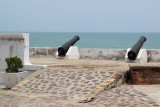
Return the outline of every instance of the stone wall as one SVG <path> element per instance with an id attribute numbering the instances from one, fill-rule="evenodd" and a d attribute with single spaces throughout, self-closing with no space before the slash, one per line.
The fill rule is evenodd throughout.
<path id="1" fill-rule="evenodd" d="M 55 57 L 56 51 L 57 53 L 57 48 L 51 48 L 47 47 L 43 48 L 39 47 L 33 47 L 31 48 L 30 49 L 30 57 Z"/>
<path id="2" fill-rule="evenodd" d="M 114 60 L 124 60 L 125 56 L 126 50 L 122 49 L 89 49 L 85 48 L 87 49 L 81 48 L 79 49 L 80 55 L 80 57 L 83 59 L 87 59 L 85 58 L 92 59 L 99 59 Z"/>
<path id="3" fill-rule="evenodd" d="M 147 52 L 149 60 L 149 61 L 160 62 L 160 49 L 148 49 Z"/>
<path id="4" fill-rule="evenodd" d="M 79 48 L 80 56 L 81 59 L 96 59 L 113 60 L 124 60 L 127 49 L 102 49 L 86 48 Z M 43 47 L 45 48 L 39 47 L 31 47 L 30 50 L 30 57 L 55 57 L 56 51 L 57 53 L 57 48 Z M 160 50 L 156 49 L 148 49 L 147 52 L 148 56 L 148 60 L 150 61 L 159 62 L 160 60 Z"/>

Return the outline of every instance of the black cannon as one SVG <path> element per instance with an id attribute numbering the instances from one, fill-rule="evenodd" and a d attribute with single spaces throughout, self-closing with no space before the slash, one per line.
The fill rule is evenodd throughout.
<path id="1" fill-rule="evenodd" d="M 128 53 L 128 59 L 133 60 L 135 60 L 139 52 L 139 51 L 141 48 L 144 42 L 146 41 L 146 37 L 142 36 L 141 37 L 138 41 L 131 49 Z"/>
<path id="2" fill-rule="evenodd" d="M 70 47 L 71 46 L 72 46 L 80 39 L 79 36 L 76 36 L 74 37 L 70 40 L 64 44 L 60 47 L 58 49 L 58 55 L 61 56 L 65 56 L 67 52 Z"/>

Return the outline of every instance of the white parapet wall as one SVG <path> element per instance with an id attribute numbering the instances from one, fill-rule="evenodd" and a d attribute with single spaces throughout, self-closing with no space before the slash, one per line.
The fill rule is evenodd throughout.
<path id="1" fill-rule="evenodd" d="M 80 56 L 80 58 L 85 59 L 95 59 L 110 60 L 124 60 L 125 55 L 126 51 L 125 49 L 101 49 L 87 48 L 79 48 Z"/>
<path id="2" fill-rule="evenodd" d="M 103 49 L 87 48 L 78 48 L 79 50 L 80 55 L 80 59 L 94 59 L 111 60 L 119 60 L 124 61 L 125 59 L 125 55 L 127 51 L 127 49 Z M 55 58 L 56 56 L 57 48 L 47 47 L 31 47 L 30 50 L 30 57 L 37 57 L 41 58 L 39 57 L 46 58 Z M 146 49 L 147 51 L 148 61 L 151 62 L 160 62 L 160 49 Z"/>
<path id="3" fill-rule="evenodd" d="M 160 49 L 147 49 L 148 59 L 148 61 L 156 62 L 160 62 Z"/>
<path id="4" fill-rule="evenodd" d="M 21 59 L 24 65 L 30 65 L 29 58 L 29 34 L 25 33 L 0 33 L 0 69 L 4 69 L 8 66 L 7 65 L 5 61 L 6 58 L 11 57 L 17 56 L 18 57 Z"/>
<path id="5" fill-rule="evenodd" d="M 29 34 L 27 33 L 0 33 L 0 72 L 6 71 L 4 70 L 7 68 L 7 64 L 5 60 L 6 58 L 13 57 L 17 56 L 18 57 L 22 60 L 24 66 L 22 70 L 36 70 L 38 69 L 48 67 L 45 65 L 32 65 L 29 60 Z M 0 76 L 0 83 L 2 82 L 1 77 L 1 73 Z"/>

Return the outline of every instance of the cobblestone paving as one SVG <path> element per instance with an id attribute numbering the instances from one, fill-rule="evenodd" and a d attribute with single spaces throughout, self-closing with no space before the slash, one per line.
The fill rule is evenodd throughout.
<path id="1" fill-rule="evenodd" d="M 141 92 L 140 92 L 136 90 L 132 88 L 134 87 L 127 85 L 124 85 L 105 91 L 96 96 L 96 97 L 95 101 L 91 102 L 87 104 L 85 104 L 85 107 L 160 107 L 158 104 L 146 95 Z"/>
<path id="2" fill-rule="evenodd" d="M 133 88 L 132 86 L 127 85 L 123 85 L 116 88 L 113 88 L 109 90 L 103 92 L 96 96 L 95 100 L 91 102 L 87 103 L 77 103 L 73 101 L 61 100 L 55 100 L 54 98 L 50 97 L 21 97 L 13 95 L 8 95 L 0 94 L 0 107 L 159 107 L 159 105 L 145 94 L 134 89 Z"/>
<path id="3" fill-rule="evenodd" d="M 48 70 L 44 72 L 43 72 L 22 86 L 17 89 L 15 89 L 11 90 L 15 92 L 30 93 L 37 93 L 50 94 L 54 95 L 56 99 L 67 100 L 65 99 L 70 99 L 74 98 L 78 96 L 89 94 L 101 83 L 103 82 L 109 77 L 115 73 L 116 72 L 110 71 L 88 71 L 71 71 L 53 70 Z"/>

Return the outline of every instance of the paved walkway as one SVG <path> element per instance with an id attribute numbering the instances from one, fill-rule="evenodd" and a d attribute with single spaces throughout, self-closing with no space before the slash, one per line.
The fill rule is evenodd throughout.
<path id="1" fill-rule="evenodd" d="M 134 89 L 133 86 L 123 85 L 116 88 L 113 88 L 109 90 L 103 92 L 96 96 L 94 100 L 92 102 L 84 103 L 77 103 L 71 100 L 55 100 L 54 98 L 50 97 L 25 97 L 13 95 L 10 93 L 7 94 L 7 93 L 1 91 L 0 98 L 0 107 L 159 107 L 159 105 L 152 99 L 145 94 L 141 92 Z"/>
<path id="2" fill-rule="evenodd" d="M 127 63 L 117 61 L 113 62 L 114 61 L 96 60 L 57 60 L 49 59 L 49 61 L 42 59 L 36 59 L 34 63 L 41 62 L 38 64 L 44 64 L 48 61 L 49 68 L 40 70 L 37 71 L 28 77 L 23 81 L 10 90 L 0 90 L 0 107 L 124 107 L 122 106 L 131 107 L 155 107 L 159 106 L 157 102 L 156 103 L 154 99 L 150 99 L 153 97 L 145 95 L 140 89 L 138 92 L 134 86 L 128 85 L 124 85 L 118 86 L 123 83 L 123 77 L 127 70 L 129 70 Z"/>
<path id="3" fill-rule="evenodd" d="M 106 71 L 108 72 L 102 71 L 68 71 L 48 69 L 46 70 L 35 77 L 36 78 L 31 79 L 22 85 L 20 85 L 12 89 L 11 91 L 24 93 L 40 95 L 45 94 L 49 95 L 55 98 L 56 99 L 66 100 L 71 99 L 78 99 L 89 94 L 98 86 L 102 83 L 106 81 L 109 77 L 113 76 L 116 72 L 112 71 Z"/>
<path id="4" fill-rule="evenodd" d="M 127 85 L 122 85 L 116 88 L 113 88 L 109 90 L 103 92 L 96 96 L 96 100 L 85 105 L 87 107 L 159 107 L 159 105 L 152 99 L 145 94 L 133 88 L 133 86 Z"/>
<path id="5" fill-rule="evenodd" d="M 142 92 L 150 97 L 160 105 L 160 85 L 133 85 L 133 88 L 141 92 Z"/>

